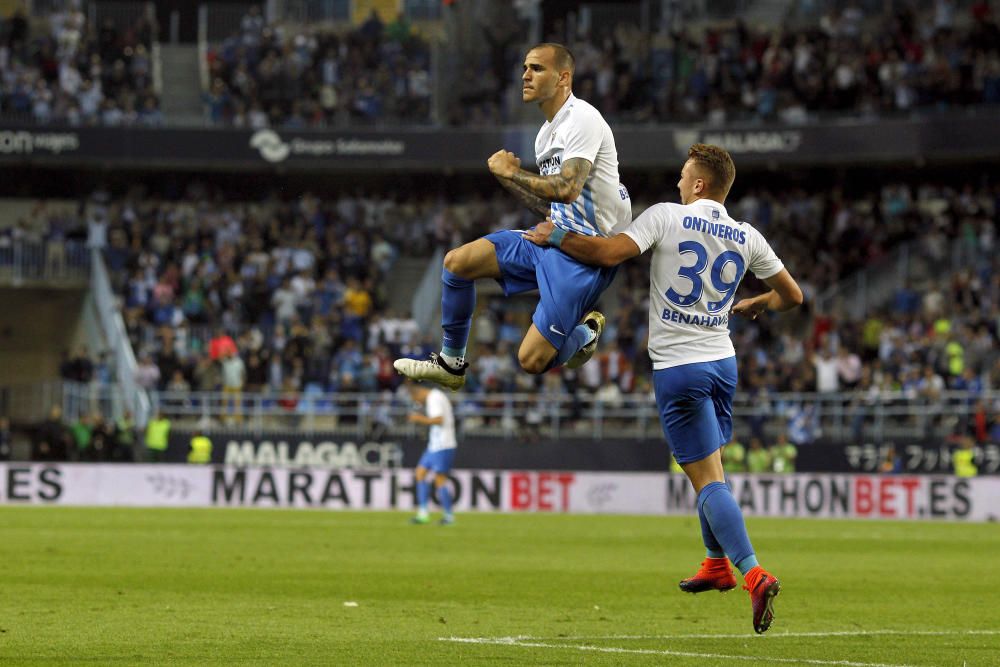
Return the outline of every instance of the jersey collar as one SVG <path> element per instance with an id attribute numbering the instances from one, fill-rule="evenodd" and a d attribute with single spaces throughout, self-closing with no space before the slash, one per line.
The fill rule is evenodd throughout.
<path id="1" fill-rule="evenodd" d="M 577 99 L 572 91 L 563 104 L 552 119 L 551 123 L 555 124 L 560 117 L 566 113 L 568 113 L 569 109 Z"/>
<path id="2" fill-rule="evenodd" d="M 729 217 L 728 211 L 722 203 L 706 198 L 702 198 L 693 203 L 696 205 L 704 205 L 719 210 L 721 216 L 725 217 Z"/>

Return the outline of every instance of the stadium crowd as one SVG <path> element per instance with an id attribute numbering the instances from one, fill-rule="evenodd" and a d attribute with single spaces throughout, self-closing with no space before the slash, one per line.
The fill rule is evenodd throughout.
<path id="1" fill-rule="evenodd" d="M 310 193 L 294 201 L 232 202 L 204 186 L 192 185 L 179 200 L 163 200 L 138 189 L 118 198 L 99 190 L 78 207 L 39 206 L 16 229 L 57 244 L 74 239 L 103 248 L 139 363 L 135 380 L 153 392 L 216 391 L 235 406 L 245 394 L 273 400 L 292 415 L 321 393 L 384 392 L 399 386 L 391 361 L 399 355 L 423 356 L 439 347 L 438 330 L 422 331 L 409 314 L 388 310 L 392 270 L 401 253 L 423 257 L 498 227 L 518 228 L 532 221 L 503 193 L 491 198 L 408 192 L 391 195 L 358 192 L 323 201 Z M 730 201 L 729 211 L 759 227 L 805 289 L 807 306 L 798 318 L 733 319 L 733 338 L 740 361 L 740 396 L 751 397 L 753 412 L 736 430 L 746 446 L 742 466 L 794 467 L 794 449 L 822 438 L 827 418 L 814 398 L 788 400 L 786 391 L 833 395 L 858 438 L 875 405 L 917 404 L 928 419 L 953 422 L 948 431 L 981 442 L 1000 442 L 1000 406 L 977 397 L 1000 386 L 1000 263 L 995 254 L 1000 188 L 989 186 L 891 183 L 866 196 L 834 190 L 750 191 Z M 525 409 L 519 428 L 527 440 L 542 418 L 546 396 L 593 400 L 611 408 L 649 403 L 651 370 L 646 352 L 648 264 L 641 259 L 623 266 L 617 285 L 602 303 L 609 320 L 596 360 L 575 371 L 563 369 L 535 377 L 519 370 L 515 355 L 532 309 L 531 299 L 482 298 L 472 334 L 469 379 L 457 415 L 491 424 L 490 408 L 503 407 L 485 394 L 510 391 L 539 396 L 539 409 Z M 37 432 L 36 459 L 130 460 L 138 436 L 128 414 L 118 424 L 104 417 L 115 371 L 107 353 L 77 350 L 66 354 L 60 371 L 63 378 L 82 387 L 80 417 L 65 422 L 56 414 Z M 854 271 L 877 261 L 907 243 L 911 264 L 910 277 L 883 306 L 854 321 L 846 308 L 817 309 L 817 294 Z M 965 391 L 969 417 L 949 418 L 950 389 Z M 773 423 L 784 423 L 784 440 L 774 441 Z M 750 280 L 737 299 L 761 289 Z M 582 401 L 573 400 L 570 409 L 586 417 Z"/>
<path id="2" fill-rule="evenodd" d="M 717 125 L 739 120 L 780 120 L 790 123 L 805 123 L 816 113 L 867 115 L 1000 103 L 1000 29 L 997 16 L 986 2 L 974 2 L 966 14 L 945 0 L 924 13 L 902 8 L 891 14 L 862 12 L 850 3 L 800 27 L 749 26 L 738 20 L 712 24 L 696 35 L 683 21 L 664 20 L 659 31 L 647 32 L 628 22 L 593 26 L 591 32 L 577 33 L 558 21 L 546 39 L 568 43 L 576 55 L 575 94 L 597 106 L 611 122 L 650 123 L 697 121 Z M 401 15 L 386 24 L 375 14 L 349 31 L 265 21 L 260 8 L 252 6 L 235 33 L 207 51 L 208 89 L 202 92 L 206 116 L 212 123 L 243 127 L 297 128 L 354 123 L 431 121 L 430 43 Z M 92 27 L 76 2 L 50 16 L 45 34 L 30 34 L 28 18 L 20 11 L 0 24 L 0 111 L 41 122 L 118 125 L 163 123 L 157 97 L 152 91 L 151 43 L 154 28 L 145 19 L 123 28 L 110 21 Z M 458 102 L 442 121 L 460 125 L 486 125 L 520 119 L 519 96 L 511 92 L 520 72 L 519 31 L 481 24 L 483 53 L 448 75 Z"/>
<path id="3" fill-rule="evenodd" d="M 388 311 L 389 275 L 400 253 L 426 257 L 436 248 L 449 248 L 492 229 L 521 227 L 532 222 L 507 196 L 457 198 L 425 193 L 352 194 L 325 201 L 309 193 L 294 201 L 228 202 L 217 193 L 195 184 L 177 201 L 160 200 L 137 190 L 118 200 L 99 190 L 80 210 L 85 218 L 67 222 L 70 212 L 41 208 L 43 235 L 87 235 L 90 244 L 103 246 L 139 363 L 138 382 L 150 390 L 308 393 L 391 390 L 399 383 L 390 363 L 399 355 L 423 356 L 439 346 L 437 330 L 422 331 L 408 314 Z M 734 342 L 741 359 L 741 390 L 759 397 L 764 418 L 771 393 L 851 391 L 862 402 L 917 400 L 936 405 L 945 389 L 981 390 L 1000 387 L 997 331 L 1000 324 L 1000 273 L 995 253 L 1000 187 L 892 183 L 870 194 L 846 196 L 842 190 L 750 191 L 729 204 L 734 217 L 752 222 L 769 238 L 805 291 L 807 307 L 799 319 L 733 320 Z M 483 297 L 475 324 L 468 391 L 582 391 L 612 406 L 648 393 L 650 367 L 646 352 L 648 265 L 642 260 L 623 266 L 618 288 L 605 301 L 609 322 L 596 363 L 539 377 L 520 372 L 515 355 L 532 308 L 529 302 Z M 816 297 L 828 287 L 904 245 L 909 242 L 910 280 L 883 306 L 856 322 L 839 306 L 816 310 Z M 88 376 L 107 365 L 100 359 L 84 364 Z M 70 358 L 65 372 L 82 372 Z M 761 289 L 750 281 L 740 294 Z"/>
<path id="4" fill-rule="evenodd" d="M 369 18 L 355 29 L 340 33 L 307 26 L 292 27 L 278 23 L 266 23 L 258 7 L 252 7 L 241 23 L 239 30 L 207 53 L 211 87 L 204 95 L 206 114 L 213 123 L 256 128 L 269 126 L 291 128 L 383 120 L 422 122 L 429 120 L 431 92 L 429 44 L 414 32 L 403 14 L 386 26 L 373 11 Z"/>
<path id="5" fill-rule="evenodd" d="M 151 49 L 154 27 L 144 18 L 122 28 L 109 18 L 97 26 L 90 25 L 78 2 L 69 2 L 64 10 L 55 12 L 47 17 L 47 31 L 32 34 L 28 17 L 20 8 L 7 20 L 0 19 L 0 113 L 19 120 L 32 119 L 36 122 L 115 126 L 141 125 L 154 126 L 164 122 L 157 95 L 153 91 Z"/>
<path id="6" fill-rule="evenodd" d="M 693 34 L 682 21 L 665 20 L 659 32 L 646 32 L 627 22 L 593 27 L 593 32 L 577 34 L 559 20 L 546 39 L 569 44 L 577 59 L 573 91 L 599 108 L 609 121 L 630 123 L 696 121 L 717 125 L 736 120 L 773 120 L 802 124 L 818 112 L 864 115 L 1000 103 L 1000 27 L 987 2 L 974 3 L 967 15 L 946 2 L 924 14 L 902 7 L 892 14 L 862 12 L 854 5 L 832 10 L 804 27 L 752 27 L 736 20 L 706 26 L 705 36 Z M 339 35 L 306 26 L 266 24 L 256 8 L 242 20 L 241 30 L 210 51 L 211 85 L 205 96 L 207 113 L 214 122 L 253 127 L 299 127 L 356 120 L 429 121 L 430 100 L 429 43 L 415 34 L 403 16 L 386 25 L 374 14 L 358 28 Z M 486 125 L 520 118 L 516 94 L 509 94 L 520 73 L 519 32 L 492 25 L 479 25 L 485 54 L 455 70 L 451 84 L 459 101 L 444 121 L 457 125 Z"/>
<path id="7" fill-rule="evenodd" d="M 808 27 L 753 28 L 738 20 L 709 27 L 704 38 L 687 32 L 681 22 L 665 21 L 669 28 L 650 35 L 625 22 L 583 35 L 569 43 L 576 57 L 575 94 L 595 104 L 608 119 L 633 122 L 706 121 L 716 125 L 735 120 L 779 120 L 799 124 L 818 112 L 870 114 L 1000 103 L 1000 27 L 987 2 L 975 2 L 968 15 L 960 14 L 952 2 L 941 2 L 945 9 L 922 14 L 901 7 L 892 14 L 864 14 L 854 3 L 830 11 Z M 551 35 L 552 41 L 563 41 L 559 31 Z"/>

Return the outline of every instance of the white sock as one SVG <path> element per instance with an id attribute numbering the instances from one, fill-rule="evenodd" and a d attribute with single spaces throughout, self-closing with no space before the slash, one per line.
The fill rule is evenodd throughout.
<path id="1" fill-rule="evenodd" d="M 454 356 L 448 355 L 443 352 L 442 351 L 439 355 L 445 362 L 447 365 L 453 369 L 457 369 L 463 364 L 464 360 L 464 356 Z"/>

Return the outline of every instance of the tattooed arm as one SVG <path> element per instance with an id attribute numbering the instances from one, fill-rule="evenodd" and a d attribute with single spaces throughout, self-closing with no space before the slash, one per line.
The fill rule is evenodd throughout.
<path id="1" fill-rule="evenodd" d="M 513 189 L 507 186 L 506 181 L 545 202 L 571 203 L 579 197 L 592 167 L 591 161 L 581 158 L 572 158 L 562 163 L 560 173 L 547 176 L 543 176 L 520 169 L 520 160 L 512 153 L 502 150 L 492 155 L 488 162 L 491 172 L 513 193 Z"/>
<path id="2" fill-rule="evenodd" d="M 541 218 L 549 216 L 551 211 L 549 202 L 533 194 L 528 190 L 509 179 L 503 178 L 497 178 L 501 185 L 512 194 L 531 211 Z"/>

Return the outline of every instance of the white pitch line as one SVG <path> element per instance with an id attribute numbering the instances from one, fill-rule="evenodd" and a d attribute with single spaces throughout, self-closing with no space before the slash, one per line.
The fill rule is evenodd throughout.
<path id="1" fill-rule="evenodd" d="M 605 647 L 586 645 L 554 644 L 541 642 L 527 641 L 517 637 L 494 638 L 479 638 L 441 637 L 438 641 L 491 645 L 502 645 L 535 648 L 570 649 L 582 651 L 623 654 L 633 654 L 737 660 L 758 662 L 762 661 L 774 663 L 824 665 L 850 667 L 913 667 L 909 665 L 859 662 L 843 660 L 834 661 L 810 659 L 782 658 L 706 653 L 668 650 L 642 649 L 630 649 L 615 647 Z"/>
<path id="2" fill-rule="evenodd" d="M 562 636 L 550 639 L 567 640 L 648 640 L 661 639 L 665 640 L 688 639 L 746 639 L 763 640 L 771 638 L 788 637 L 792 638 L 817 637 L 882 636 L 915 636 L 1000 635 L 1000 630 L 947 630 L 943 631 L 877 630 L 859 630 L 852 631 L 804 632 L 771 632 L 761 635 L 751 633 L 723 634 L 706 633 L 702 634 L 646 635 Z M 527 639 L 546 639 L 543 637 L 523 637 Z"/>

